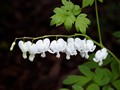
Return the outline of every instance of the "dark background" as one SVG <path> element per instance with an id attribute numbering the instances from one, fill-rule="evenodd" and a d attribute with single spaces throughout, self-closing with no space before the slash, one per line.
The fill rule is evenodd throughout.
<path id="1" fill-rule="evenodd" d="M 81 64 L 87 60 L 82 59 L 78 54 L 75 58 L 73 55 L 69 61 L 68 62 L 65 58 L 65 54 L 61 54 L 61 56 L 58 60 L 54 55 L 47 53 L 47 57 L 43 59 L 38 55 L 36 55 L 36 57 L 33 62 L 30 62 L 27 58 L 25 61 L 22 57 L 22 54 L 17 45 L 15 47 L 13 51 L 11 53 L 9 50 L 11 44 L 14 40 L 14 38 L 19 37 L 27 36 L 36 37 L 43 35 L 52 34 L 72 34 L 76 33 L 73 26 L 72 31 L 68 32 L 67 32 L 63 26 L 57 27 L 57 28 L 54 26 L 50 27 L 50 18 L 53 14 L 53 9 L 57 6 L 58 6 L 62 5 L 60 0 L 0 0 L 0 90 L 59 90 L 60 87 L 64 87 L 65 86 L 61 83 L 67 75 L 72 74 L 77 74 L 79 73 L 77 67 L 77 65 Z M 120 45 L 115 41 L 118 40 L 114 37 L 112 35 L 113 32 L 120 30 L 120 1 L 118 0 L 104 0 L 104 4 L 98 3 L 99 9 L 100 22 L 101 26 L 103 41 L 104 45 L 112 51 L 119 57 L 120 57 Z M 87 33 L 89 35 L 94 39 L 98 41 L 97 28 L 95 19 L 95 15 L 94 6 L 86 8 L 82 11 L 88 14 L 88 16 L 92 22 Z M 82 5 L 81 4 L 81 0 L 71 0 L 76 4 Z"/>

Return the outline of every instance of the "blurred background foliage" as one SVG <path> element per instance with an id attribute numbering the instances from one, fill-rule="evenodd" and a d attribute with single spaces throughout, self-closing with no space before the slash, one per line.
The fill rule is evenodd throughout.
<path id="1" fill-rule="evenodd" d="M 52 34 L 72 34 L 76 33 L 76 29 L 75 31 L 73 26 L 72 30 L 68 33 L 62 25 L 61 26 L 56 28 L 55 26 L 50 27 L 50 18 L 53 14 L 53 9 L 56 7 L 61 5 L 61 1 L 59 0 L 0 0 L 0 78 L 0 90 L 59 90 L 59 88 L 63 86 L 62 83 L 63 79 L 69 74 L 77 74 L 78 72 L 77 65 L 84 63 L 86 60 L 82 59 L 79 55 L 71 57 L 71 60 L 67 61 L 64 54 L 61 55 L 61 58 L 57 59 L 54 55 L 47 53 L 47 57 L 43 59 L 38 55 L 36 55 L 34 62 L 30 62 L 27 58 L 25 61 L 22 57 L 22 54 L 17 45 L 15 47 L 13 51 L 11 52 L 10 53 L 9 48 L 15 37 L 28 36 L 35 37 L 43 35 Z M 113 37 L 112 34 L 113 32 L 120 31 L 120 1 L 118 0 L 104 0 L 104 4 L 98 3 L 99 9 L 99 14 L 102 33 L 103 41 L 104 41 L 104 45 L 112 51 L 120 58 L 120 44 L 116 42 L 117 38 Z M 92 22 L 88 30 L 87 34 L 91 36 L 93 39 L 98 40 L 97 30 L 96 23 L 95 19 L 96 19 L 95 15 L 94 6 L 90 7 L 88 7 L 83 10 L 83 12 L 87 13 L 89 18 Z M 82 5 L 81 4 L 82 0 L 70 0 L 76 4 Z M 51 40 L 54 39 L 53 37 Z"/>

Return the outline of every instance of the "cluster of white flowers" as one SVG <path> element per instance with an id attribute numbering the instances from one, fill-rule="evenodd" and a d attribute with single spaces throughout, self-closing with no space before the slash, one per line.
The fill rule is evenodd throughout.
<path id="1" fill-rule="evenodd" d="M 46 57 L 45 51 L 46 52 L 50 52 L 48 53 L 56 54 L 56 57 L 59 58 L 60 58 L 60 53 L 65 53 L 66 55 L 66 59 L 69 60 L 70 58 L 70 56 L 77 55 L 78 51 L 80 53 L 81 57 L 83 57 L 87 59 L 89 58 L 89 54 L 87 53 L 92 52 L 95 50 L 96 46 L 96 44 L 95 46 L 92 40 L 88 40 L 84 39 L 82 40 L 79 38 L 68 38 L 67 41 L 66 41 L 61 38 L 57 39 L 59 40 L 54 40 L 50 42 L 49 38 L 46 38 L 42 40 L 41 39 L 36 42 L 37 43 L 32 43 L 29 41 L 25 42 L 23 41 L 19 41 L 18 44 L 19 47 L 23 53 L 23 58 L 26 59 L 27 57 L 27 51 L 30 55 L 29 56 L 29 60 L 32 61 L 34 60 L 36 54 L 41 54 L 41 57 Z M 107 56 L 107 50 L 105 49 L 104 49 L 100 51 L 97 51 L 96 55 L 95 53 L 95 58 L 93 60 L 96 62 L 100 62 L 99 65 L 103 64 L 102 63 L 102 60 L 106 58 Z M 106 52 L 104 51 L 106 50 Z"/>

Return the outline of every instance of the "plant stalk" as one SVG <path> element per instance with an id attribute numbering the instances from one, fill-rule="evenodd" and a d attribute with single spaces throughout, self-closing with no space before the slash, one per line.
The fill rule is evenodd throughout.
<path id="1" fill-rule="evenodd" d="M 100 27 L 99 20 L 98 11 L 97 0 L 95 0 L 95 10 L 97 23 L 98 33 L 99 37 L 99 41 L 101 45 L 103 45 L 102 42 L 101 32 Z"/>

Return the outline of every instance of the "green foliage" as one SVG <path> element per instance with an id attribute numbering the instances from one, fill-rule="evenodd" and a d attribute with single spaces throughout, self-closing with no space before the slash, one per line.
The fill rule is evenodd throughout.
<path id="1" fill-rule="evenodd" d="M 98 85 L 93 83 L 94 84 L 89 85 L 86 90 L 100 90 L 100 89 Z"/>
<path id="2" fill-rule="evenodd" d="M 109 85 L 107 85 L 103 87 L 102 90 L 115 90 Z"/>
<path id="3" fill-rule="evenodd" d="M 84 14 L 82 14 L 78 15 L 78 16 L 75 23 L 76 30 L 79 32 L 79 31 L 84 34 L 86 33 L 86 27 L 87 29 L 89 24 L 90 26 L 90 20 L 87 18 L 85 17 L 88 15 Z"/>
<path id="4" fill-rule="evenodd" d="M 120 31 L 117 31 L 113 33 L 113 36 L 117 38 L 118 38 L 117 43 L 120 43 Z"/>
<path id="5" fill-rule="evenodd" d="M 83 9 L 84 8 L 90 5 L 91 7 L 93 5 L 94 1 L 95 0 L 83 0 L 82 5 Z"/>
<path id="6" fill-rule="evenodd" d="M 120 79 L 115 81 L 111 84 L 118 90 L 120 90 Z"/>
<path id="7" fill-rule="evenodd" d="M 120 79 L 119 65 L 113 58 L 110 57 L 112 56 L 107 56 L 109 57 L 105 60 L 108 60 L 106 64 L 106 65 L 110 64 L 111 68 L 110 66 L 111 69 L 108 69 L 104 67 L 98 67 L 95 62 L 91 61 L 90 59 L 90 61 L 78 66 L 78 68 L 81 74 L 79 75 L 71 75 L 66 78 L 63 82 L 65 85 L 72 85 L 73 90 L 84 90 L 83 87 L 86 87 L 86 90 L 100 90 L 101 87 L 102 89 L 103 90 L 113 90 L 115 88 L 118 90 L 120 90 L 120 86 L 119 85 L 120 82 L 119 77 Z M 91 60 L 91 57 L 93 57 L 93 53 L 90 57 Z M 112 59 L 112 62 L 111 60 Z"/>
<path id="8" fill-rule="evenodd" d="M 83 9 L 84 8 L 88 6 L 92 6 L 95 1 L 96 0 L 83 0 L 82 5 Z M 97 0 L 102 3 L 103 3 L 103 0 Z"/>
<path id="9" fill-rule="evenodd" d="M 62 0 L 62 2 L 63 6 L 59 7 L 57 7 L 52 11 L 55 13 L 51 18 L 50 26 L 51 25 L 56 25 L 56 27 L 62 25 L 60 24 L 64 24 L 64 25 L 68 32 L 69 31 L 70 31 L 72 27 L 74 24 L 75 22 L 75 27 L 77 31 L 82 33 L 85 34 L 86 32 L 86 27 L 87 29 L 89 24 L 90 26 L 90 21 L 87 17 L 86 19 L 87 15 L 88 14 L 85 14 L 81 13 L 81 9 L 79 5 L 75 5 L 69 0 Z"/>
<path id="10" fill-rule="evenodd" d="M 88 66 L 82 65 L 77 67 L 79 68 L 79 69 L 82 74 L 83 74 L 91 79 L 92 77 L 92 71 L 91 73 L 90 68 L 86 67 Z"/>
<path id="11" fill-rule="evenodd" d="M 117 31 L 113 33 L 113 36 L 117 38 L 120 38 L 120 31 Z"/>
<path id="12" fill-rule="evenodd" d="M 72 86 L 73 90 L 84 90 L 81 86 L 75 85 Z"/>

